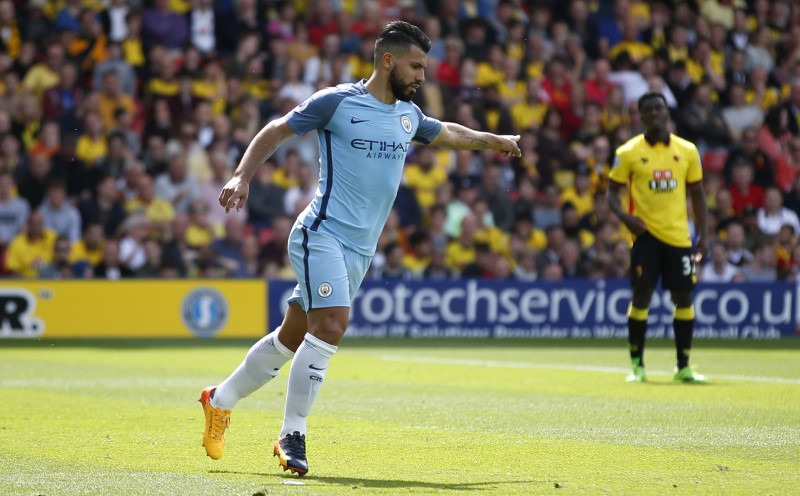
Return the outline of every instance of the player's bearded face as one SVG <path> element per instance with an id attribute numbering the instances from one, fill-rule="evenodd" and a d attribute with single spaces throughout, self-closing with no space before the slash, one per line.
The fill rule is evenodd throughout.
<path id="1" fill-rule="evenodd" d="M 415 92 L 412 87 L 410 82 L 403 81 L 399 73 L 397 64 L 395 65 L 390 72 L 389 77 L 390 86 L 395 97 L 399 100 L 407 102 L 410 101 Z"/>

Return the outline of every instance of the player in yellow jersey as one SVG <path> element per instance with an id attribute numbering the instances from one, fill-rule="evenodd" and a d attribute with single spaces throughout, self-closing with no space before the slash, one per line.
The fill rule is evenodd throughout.
<path id="1" fill-rule="evenodd" d="M 694 319 L 692 292 L 696 279 L 695 263 L 700 261 L 707 252 L 707 207 L 702 183 L 703 175 L 699 155 L 695 145 L 669 132 L 669 112 L 663 94 L 651 92 L 642 96 L 637 103 L 646 132 L 633 138 L 618 148 L 609 179 L 608 201 L 610 208 L 635 236 L 631 254 L 630 278 L 633 292 L 628 312 L 629 341 L 633 372 L 627 379 L 632 382 L 646 382 L 643 355 L 649 307 L 653 292 L 660 278 L 665 289 L 670 290 L 675 307 L 673 326 L 677 352 L 677 367 L 674 380 L 686 382 L 704 382 L 704 377 L 695 373 L 688 363 L 692 342 Z M 690 237 L 686 201 L 687 188 L 691 196 L 699 237 L 694 251 Z M 628 186 L 628 205 L 625 211 L 619 200 L 621 188 Z"/>

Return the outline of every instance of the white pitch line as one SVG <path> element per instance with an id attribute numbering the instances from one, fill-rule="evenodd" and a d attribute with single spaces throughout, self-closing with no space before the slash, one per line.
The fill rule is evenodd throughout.
<path id="1" fill-rule="evenodd" d="M 382 355 L 381 359 L 389 361 L 423 363 L 449 365 L 527 369 L 541 369 L 622 374 L 631 372 L 629 368 L 551 363 L 543 363 L 513 362 L 470 359 L 461 359 L 438 357 L 425 358 L 397 355 Z M 800 385 L 800 378 L 792 378 L 719 374 L 714 374 L 710 376 L 706 374 L 710 379 L 720 379 L 738 381 L 756 382 Z M 674 372 L 647 370 L 648 375 L 672 376 Z"/>

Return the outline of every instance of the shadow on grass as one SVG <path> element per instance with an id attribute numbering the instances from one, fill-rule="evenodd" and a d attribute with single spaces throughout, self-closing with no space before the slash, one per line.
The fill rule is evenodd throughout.
<path id="1" fill-rule="evenodd" d="M 306 479 L 334 485 L 349 486 L 354 489 L 361 488 L 382 488 L 386 489 L 397 488 L 414 488 L 433 489 L 475 491 L 497 489 L 505 485 L 530 483 L 536 481 L 528 480 L 514 480 L 481 482 L 439 483 L 408 480 L 349 478 L 350 477 L 342 477 L 308 476 Z"/>
<path id="2" fill-rule="evenodd" d="M 282 474 L 249 472 L 225 470 L 209 470 L 208 473 L 242 475 L 262 477 L 280 477 L 282 481 L 318 482 L 323 484 L 348 486 L 354 489 L 363 488 L 414 488 L 475 491 L 483 490 L 498 489 L 503 485 L 533 483 L 538 481 L 530 480 L 502 481 L 447 483 L 440 483 L 409 480 L 379 479 L 373 479 L 342 477 L 333 477 L 309 475 L 301 478 L 287 473 Z"/>
<path id="3" fill-rule="evenodd" d="M 695 387 L 718 386 L 726 386 L 727 384 L 717 382 L 713 382 L 710 380 L 700 383 L 686 383 L 678 381 L 665 381 L 649 380 L 641 386 L 659 386 L 682 387 Z"/>
<path id="4" fill-rule="evenodd" d="M 430 338 L 390 338 L 370 339 L 346 337 L 342 344 L 347 348 L 365 349 L 390 347 L 396 349 L 420 348 L 439 349 L 484 349 L 489 347 L 502 349 L 528 347 L 537 348 L 607 349 L 612 348 L 627 348 L 627 341 L 623 339 L 520 339 L 454 338 L 450 339 Z M 156 339 L 0 339 L 0 350 L 11 348 L 97 348 L 120 349 L 232 347 L 237 348 L 249 348 L 256 339 L 201 339 L 197 338 L 177 339 L 172 338 Z M 695 348 L 721 349 L 796 350 L 800 350 L 800 339 L 762 340 L 709 340 L 695 339 Z M 648 347 L 674 347 L 674 341 L 670 339 L 648 339 Z"/>
<path id="5" fill-rule="evenodd" d="M 246 472 L 242 471 L 226 470 L 213 469 L 208 471 L 208 473 L 213 474 L 225 474 L 242 475 L 262 477 L 272 477 L 277 474 L 271 473 L 266 473 Z"/>

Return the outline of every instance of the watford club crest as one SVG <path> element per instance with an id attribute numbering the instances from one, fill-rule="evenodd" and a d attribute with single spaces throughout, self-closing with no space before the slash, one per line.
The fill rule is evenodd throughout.
<path id="1" fill-rule="evenodd" d="M 673 179 L 672 169 L 665 169 L 661 170 L 652 170 L 653 177 L 649 182 L 649 188 L 656 193 L 671 193 L 677 186 L 677 180 Z"/>

